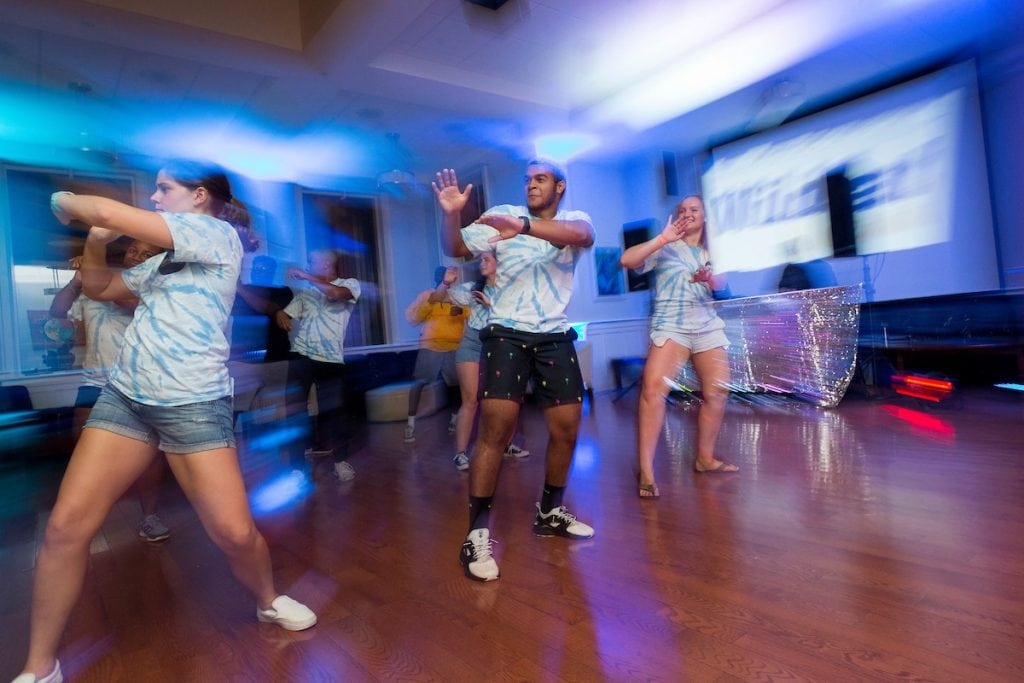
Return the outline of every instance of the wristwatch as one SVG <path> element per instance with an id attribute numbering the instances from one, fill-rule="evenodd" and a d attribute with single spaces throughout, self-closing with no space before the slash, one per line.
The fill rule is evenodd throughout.
<path id="1" fill-rule="evenodd" d="M 525 235 L 529 233 L 531 228 L 531 225 L 529 217 L 524 215 L 519 217 L 523 220 L 523 228 L 520 234 Z"/>

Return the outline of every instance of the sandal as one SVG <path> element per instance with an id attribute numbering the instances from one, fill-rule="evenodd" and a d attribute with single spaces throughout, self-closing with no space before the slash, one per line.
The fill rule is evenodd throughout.
<path id="1" fill-rule="evenodd" d="M 660 492 L 656 483 L 644 484 L 640 483 L 640 477 L 638 473 L 637 478 L 638 496 L 643 499 L 656 499 L 660 497 Z"/>
<path id="2" fill-rule="evenodd" d="M 699 460 L 694 460 L 694 471 L 698 473 L 731 473 L 738 472 L 739 468 L 737 465 L 723 461 L 718 461 L 718 465 L 711 467 L 705 467 L 701 465 Z"/>

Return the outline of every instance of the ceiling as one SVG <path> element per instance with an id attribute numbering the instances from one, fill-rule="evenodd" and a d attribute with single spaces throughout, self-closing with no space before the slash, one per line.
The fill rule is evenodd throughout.
<path id="1" fill-rule="evenodd" d="M 453 165 L 479 162 L 481 154 L 531 155 L 540 136 L 552 136 L 556 146 L 541 151 L 564 157 L 617 158 L 643 150 L 696 151 L 717 139 L 774 123 L 791 113 L 915 70 L 947 56 L 1018 38 L 1024 2 L 1003 0 L 510 0 L 496 12 L 461 0 L 92 0 L 4 0 L 0 5 L 0 128 L 6 159 L 55 146 L 91 151 L 215 157 L 227 166 L 258 176 L 286 178 L 331 175 L 368 176 L 396 167 L 422 173 L 442 159 Z"/>

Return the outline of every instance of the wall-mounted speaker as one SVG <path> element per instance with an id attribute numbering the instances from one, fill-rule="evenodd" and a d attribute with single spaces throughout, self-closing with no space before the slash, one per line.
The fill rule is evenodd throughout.
<path id="1" fill-rule="evenodd" d="M 662 156 L 662 169 L 664 182 L 665 194 L 670 197 L 678 196 L 679 192 L 678 171 L 675 153 L 668 151 L 663 151 Z"/>
<path id="2" fill-rule="evenodd" d="M 834 257 L 840 258 L 857 256 L 851 184 L 842 167 L 829 172 L 826 176 L 827 197 Z"/>

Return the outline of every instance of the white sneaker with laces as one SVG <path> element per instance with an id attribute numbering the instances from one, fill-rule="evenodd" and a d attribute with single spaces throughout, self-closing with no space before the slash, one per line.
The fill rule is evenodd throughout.
<path id="1" fill-rule="evenodd" d="M 500 572 L 492 554 L 492 544 L 496 542 L 489 539 L 489 529 L 473 529 L 467 536 L 461 548 L 460 561 L 463 566 L 466 576 L 477 581 L 492 581 L 499 578 Z"/>
<path id="2" fill-rule="evenodd" d="M 414 428 L 415 429 L 413 425 L 408 425 L 405 427 L 404 436 L 404 440 L 406 443 L 415 442 Z"/>
<path id="3" fill-rule="evenodd" d="M 536 506 L 537 512 L 533 527 L 533 533 L 538 536 L 560 536 L 576 540 L 594 537 L 595 530 L 587 524 L 581 522 L 563 506 L 556 507 L 546 513 L 542 512 L 539 502 Z"/>
<path id="4" fill-rule="evenodd" d="M 503 453 L 504 457 L 517 458 L 524 458 L 530 456 L 530 451 L 523 449 L 512 443 L 510 443 Z"/>
<path id="5" fill-rule="evenodd" d="M 354 468 L 346 461 L 334 462 L 334 467 L 335 473 L 340 481 L 350 481 L 354 479 L 356 475 Z"/>
<path id="6" fill-rule="evenodd" d="M 167 539 L 170 535 L 170 531 L 162 522 L 156 514 L 149 514 L 139 524 L 137 529 L 139 537 L 149 542 L 158 542 Z"/>
<path id="7" fill-rule="evenodd" d="M 462 471 L 468 470 L 470 466 L 469 459 L 465 452 L 459 452 L 453 457 L 453 462 L 457 470 Z"/>
<path id="8" fill-rule="evenodd" d="M 31 673 L 23 673 L 13 679 L 12 683 L 63 683 L 63 677 L 59 661 L 55 659 L 54 669 L 48 674 L 42 677 L 38 677 Z"/>
<path id="9" fill-rule="evenodd" d="M 301 631 L 311 627 L 317 623 L 317 617 L 309 608 L 285 595 L 280 595 L 273 600 L 269 609 L 257 609 L 257 617 L 260 622 L 273 623 L 288 631 Z"/>

